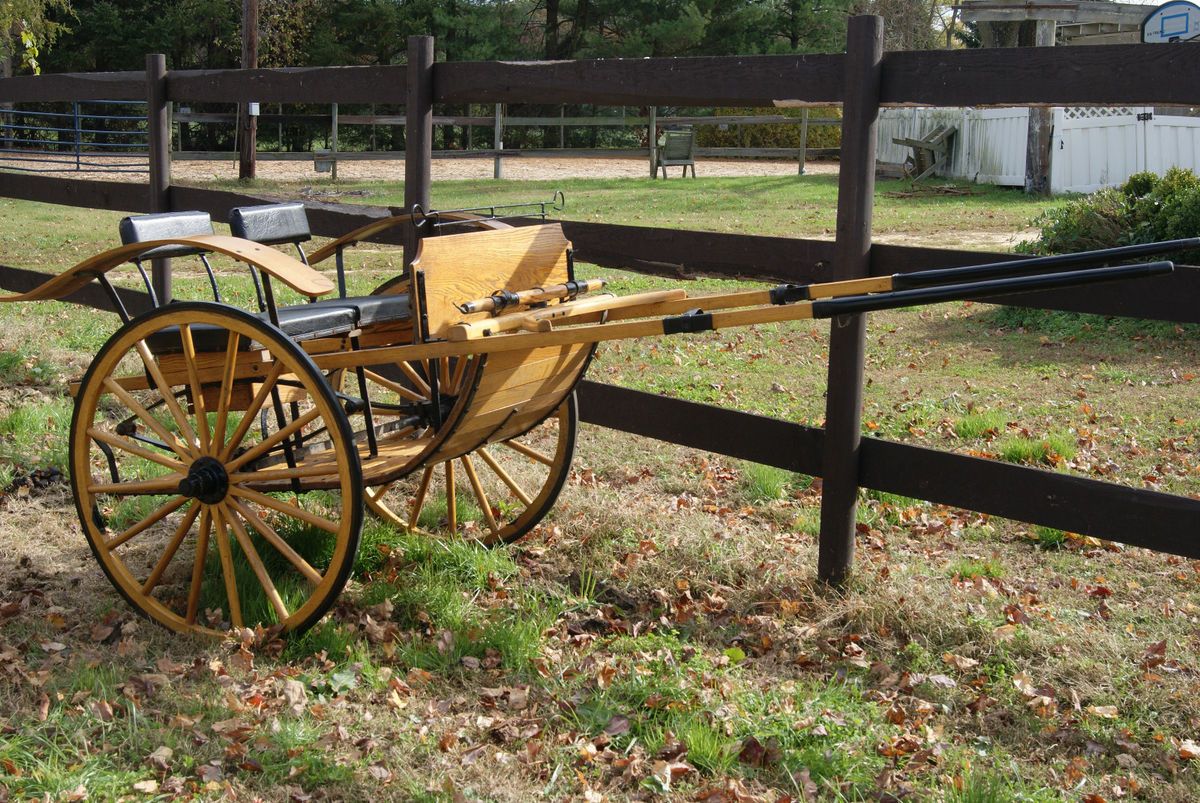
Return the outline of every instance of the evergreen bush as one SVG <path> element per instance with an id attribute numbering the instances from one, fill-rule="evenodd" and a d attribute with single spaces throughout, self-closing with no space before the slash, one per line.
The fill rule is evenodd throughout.
<path id="1" fill-rule="evenodd" d="M 1118 188 L 1106 188 L 1090 195 L 1070 200 L 1065 205 L 1045 212 L 1034 221 L 1041 231 L 1038 239 L 1017 246 L 1019 252 L 1033 254 L 1056 254 L 1200 236 L 1200 178 L 1189 169 L 1173 168 L 1161 177 L 1149 172 L 1136 173 Z M 1177 262 L 1200 265 L 1200 251 L 1191 251 L 1175 256 Z"/>

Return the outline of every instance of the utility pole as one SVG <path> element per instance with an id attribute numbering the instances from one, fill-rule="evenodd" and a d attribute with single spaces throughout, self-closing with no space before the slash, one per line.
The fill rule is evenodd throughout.
<path id="1" fill-rule="evenodd" d="M 239 106 L 240 145 L 239 160 L 239 178 L 244 180 L 256 178 L 257 118 L 257 104 L 244 103 Z M 242 0 L 242 44 L 241 65 L 242 69 L 253 69 L 258 67 L 259 17 L 259 0 Z"/>

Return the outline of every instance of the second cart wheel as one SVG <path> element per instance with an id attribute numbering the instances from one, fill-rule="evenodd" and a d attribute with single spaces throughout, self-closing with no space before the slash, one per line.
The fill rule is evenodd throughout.
<path id="1" fill-rule="evenodd" d="M 219 634 L 231 627 L 280 625 L 287 632 L 309 628 L 329 609 L 349 578 L 358 544 L 362 512 L 361 467 L 347 418 L 322 374 L 302 349 L 272 326 L 237 309 L 209 303 L 175 303 L 138 317 L 118 330 L 102 348 L 79 386 L 71 429 L 71 478 L 78 514 L 91 550 L 113 584 L 138 611 L 177 631 Z"/>
<path id="2" fill-rule="evenodd" d="M 576 397 L 572 393 L 546 420 L 523 435 L 480 447 L 454 460 L 428 465 L 395 483 L 366 489 L 367 506 L 383 519 L 402 528 L 434 534 L 461 534 L 490 545 L 515 542 L 537 525 L 552 508 L 568 476 L 574 450 L 577 427 Z"/>

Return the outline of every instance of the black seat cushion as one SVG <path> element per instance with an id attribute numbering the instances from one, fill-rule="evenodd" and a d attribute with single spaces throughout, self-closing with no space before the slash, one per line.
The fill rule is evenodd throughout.
<path id="1" fill-rule="evenodd" d="M 407 320 L 411 315 L 409 295 L 397 294 L 322 300 L 314 303 L 282 307 L 278 311 L 280 329 L 291 338 L 300 340 L 339 335 L 363 326 Z M 222 351 L 227 345 L 227 333 L 222 328 L 205 324 L 197 324 L 190 327 L 196 352 Z M 150 350 L 156 354 L 182 353 L 182 346 L 176 327 L 170 327 L 151 335 L 147 340 Z M 269 313 L 261 312 L 254 315 L 265 321 L 269 321 Z M 250 345 L 243 340 L 239 348 L 246 349 Z"/>
<path id="2" fill-rule="evenodd" d="M 396 294 L 327 299 L 305 306 L 314 307 L 349 307 L 354 310 L 357 325 L 362 327 L 391 322 L 408 320 L 411 314 L 409 294 Z"/>
<path id="3" fill-rule="evenodd" d="M 153 214 L 127 217 L 120 221 L 119 230 L 122 243 L 128 245 L 133 243 L 198 235 L 210 235 L 214 234 L 210 216 L 206 212 L 191 211 Z M 179 257 L 205 253 L 203 249 L 182 245 L 164 245 L 138 255 L 138 260 Z"/>
<path id="4" fill-rule="evenodd" d="M 233 236 L 268 245 L 305 242 L 312 239 L 303 203 L 294 202 L 235 208 L 230 211 L 229 224 Z"/>

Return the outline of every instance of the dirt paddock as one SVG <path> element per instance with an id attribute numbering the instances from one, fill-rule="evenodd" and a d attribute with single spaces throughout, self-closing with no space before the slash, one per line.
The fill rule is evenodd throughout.
<path id="1" fill-rule="evenodd" d="M 502 161 L 503 178 L 513 180 L 551 180 L 563 178 L 640 178 L 649 176 L 648 162 L 642 159 L 543 157 L 510 157 Z M 702 160 L 697 161 L 696 172 L 697 177 L 773 176 L 797 175 L 798 165 L 794 160 Z M 339 181 L 404 181 L 404 159 L 392 160 L 356 160 L 338 162 Z M 232 160 L 220 161 L 176 160 L 172 166 L 172 179 L 183 182 L 200 182 L 237 179 L 238 163 Z M 489 158 L 464 158 L 434 159 L 433 166 L 433 181 L 485 179 L 493 178 L 493 160 Z M 257 165 L 257 177 L 264 180 L 329 182 L 329 174 L 315 172 L 311 161 L 280 161 L 260 160 Z M 85 169 L 79 172 L 73 169 L 43 173 L 47 175 L 88 180 L 145 182 L 146 172 L 117 173 L 98 169 Z M 828 161 L 805 164 L 806 175 L 837 175 L 838 162 Z M 0 156 L 0 167 L 31 167 L 30 163 L 10 161 Z M 682 168 L 668 168 L 668 178 L 678 178 Z"/>

